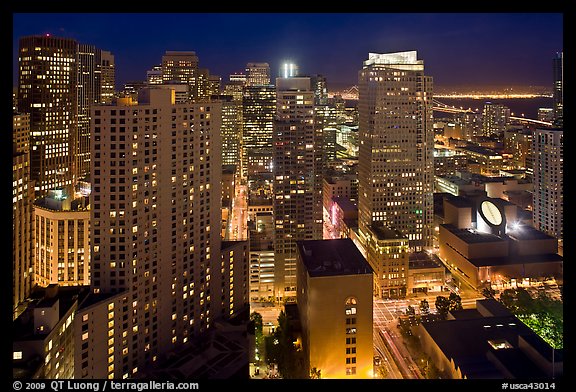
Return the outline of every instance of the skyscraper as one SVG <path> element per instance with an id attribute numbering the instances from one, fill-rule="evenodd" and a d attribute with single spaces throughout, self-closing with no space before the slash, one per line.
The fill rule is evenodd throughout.
<path id="1" fill-rule="evenodd" d="M 29 114 L 14 114 L 13 119 L 13 154 L 12 158 L 13 172 L 13 186 L 12 229 L 13 267 L 13 300 L 14 318 L 18 315 L 17 308 L 28 296 L 32 287 L 33 274 L 32 261 L 32 203 L 34 199 L 34 189 L 30 177 L 30 158 L 29 145 L 30 129 Z"/>
<path id="2" fill-rule="evenodd" d="M 160 65 L 156 65 L 158 66 L 153 66 L 151 70 L 146 71 L 147 77 L 147 83 L 148 85 L 161 84 L 163 83 L 162 70 L 162 66 Z"/>
<path id="3" fill-rule="evenodd" d="M 243 172 L 249 177 L 255 174 L 262 173 L 270 173 L 272 170 L 272 137 L 274 122 L 274 118 L 276 111 L 276 91 L 274 85 L 248 85 L 244 88 L 243 103 L 243 126 L 242 145 L 243 163 L 244 167 Z"/>
<path id="4" fill-rule="evenodd" d="M 553 59 L 553 89 L 554 87 L 553 96 L 553 104 L 554 118 L 558 125 L 562 126 L 563 110 L 563 52 L 558 52 Z"/>
<path id="5" fill-rule="evenodd" d="M 550 129 L 536 129 L 533 134 L 532 143 L 533 171 L 533 220 L 535 228 L 559 239 L 563 239 L 563 130 L 555 127 Z"/>
<path id="6" fill-rule="evenodd" d="M 433 213 L 433 187 L 434 183 L 432 109 L 432 78 L 424 74 L 424 62 L 418 59 L 416 51 L 383 54 L 370 53 L 359 75 L 359 210 L 359 232 L 362 243 L 366 243 L 371 225 L 382 225 L 399 231 L 408 238 L 411 247 L 417 249 L 432 245 Z"/>
<path id="7" fill-rule="evenodd" d="M 493 134 L 501 134 L 506 130 L 506 126 L 510 124 L 510 109 L 502 104 L 498 104 L 490 102 L 486 102 L 483 109 L 482 121 L 483 125 L 483 136 L 490 136 Z"/>
<path id="8" fill-rule="evenodd" d="M 36 192 L 38 196 L 44 196 L 48 190 L 64 187 L 89 174 L 90 162 L 89 110 L 91 105 L 111 102 L 114 93 L 115 73 L 113 55 L 92 45 L 81 44 L 72 39 L 46 36 L 27 36 L 20 40 L 19 57 L 19 109 L 26 113 L 30 113 L 31 139 L 31 174 L 36 183 Z"/>
<path id="9" fill-rule="evenodd" d="M 106 103 L 111 103 L 114 92 L 115 73 L 114 70 L 114 56 L 109 52 L 100 50 L 93 45 L 82 44 L 78 44 L 77 59 L 77 113 L 75 146 L 72 152 L 75 160 L 75 179 L 79 179 L 88 176 L 90 169 L 90 130 L 89 119 L 90 107 L 95 104 Z"/>
<path id="10" fill-rule="evenodd" d="M 274 122 L 273 147 L 274 202 L 275 237 L 274 241 L 275 259 L 275 281 L 277 297 L 292 296 L 296 295 L 296 263 L 297 253 L 295 240 L 305 240 L 322 239 L 322 211 L 320 166 L 318 160 L 322 153 L 319 147 L 321 141 L 317 139 L 314 121 L 314 94 L 308 77 L 276 78 L 277 102 L 276 118 Z"/>
<path id="11" fill-rule="evenodd" d="M 77 42 L 72 39 L 47 36 L 30 36 L 21 38 L 19 42 L 19 80 L 18 107 L 20 111 L 30 115 L 30 177 L 35 183 L 36 196 L 44 195 L 48 190 L 72 184 L 73 175 L 74 151 L 77 139 L 75 122 L 78 111 L 77 91 L 75 87 L 77 83 Z"/>
<path id="12" fill-rule="evenodd" d="M 198 57 L 194 51 L 167 51 L 162 57 L 162 79 L 163 83 L 172 84 L 178 83 L 187 84 L 189 88 L 189 94 L 190 98 L 198 97 L 199 79 L 199 70 L 198 65 L 199 61 Z"/>
<path id="13" fill-rule="evenodd" d="M 91 245 L 91 295 L 88 301 L 79 306 L 76 319 L 76 363 L 75 376 L 81 378 L 117 378 L 137 376 L 145 367 L 166 358 L 168 353 L 185 345 L 194 337 L 208 330 L 222 311 L 225 295 L 222 274 L 220 215 L 221 181 L 220 102 L 175 103 L 174 92 L 169 89 L 143 89 L 135 106 L 128 97 L 113 105 L 92 108 L 94 142 L 91 149 L 94 157 L 91 174 L 93 180 L 90 241 Z M 235 287 L 242 287 L 242 278 L 234 281 Z"/>
<path id="14" fill-rule="evenodd" d="M 247 63 L 245 71 L 246 73 L 246 86 L 261 86 L 270 84 L 270 68 L 268 63 Z"/>
<path id="15" fill-rule="evenodd" d="M 222 148 L 222 166 L 233 165 L 238 167 L 240 163 L 240 146 L 242 134 L 242 123 L 238 120 L 242 118 L 238 113 L 242 111 L 241 104 L 235 101 L 233 95 L 212 95 L 210 99 L 219 99 L 222 103 L 222 126 L 221 130 Z"/>
<path id="16" fill-rule="evenodd" d="M 97 55 L 96 70 L 100 69 L 100 75 L 97 74 L 97 88 L 99 88 L 99 101 L 104 104 L 111 104 L 115 93 L 115 66 L 114 55 L 108 51 L 98 49 L 96 52 Z"/>

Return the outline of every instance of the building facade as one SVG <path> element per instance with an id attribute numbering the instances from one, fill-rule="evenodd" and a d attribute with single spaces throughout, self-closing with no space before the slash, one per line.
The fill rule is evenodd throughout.
<path id="1" fill-rule="evenodd" d="M 246 86 L 258 86 L 269 85 L 271 80 L 270 73 L 270 68 L 268 63 L 258 63 L 252 62 L 247 64 L 245 70 L 245 82 Z"/>
<path id="2" fill-rule="evenodd" d="M 534 187 L 533 214 L 533 220 L 536 228 L 559 239 L 563 239 L 563 169 L 564 165 L 563 158 L 563 130 L 555 128 L 553 129 L 536 129 L 533 136 L 533 183 Z"/>
<path id="3" fill-rule="evenodd" d="M 46 288 L 49 284 L 57 284 L 61 286 L 90 284 L 90 249 L 89 245 L 90 211 L 85 198 L 74 199 L 73 195 L 69 195 L 63 190 L 53 190 L 45 197 L 35 201 L 33 209 L 34 239 L 34 283 Z"/>
<path id="4" fill-rule="evenodd" d="M 274 85 L 247 85 L 244 89 L 243 95 L 242 114 L 243 119 L 242 140 L 242 156 L 243 172 L 249 177 L 261 173 L 272 173 L 272 139 L 276 109 L 276 91 Z"/>
<path id="5" fill-rule="evenodd" d="M 73 87 L 77 85 L 78 43 L 72 39 L 47 36 L 28 36 L 20 39 L 18 56 L 19 74 L 18 108 L 22 112 L 30 115 L 30 175 L 35 184 L 36 196 L 45 195 L 48 190 L 72 184 L 74 168 L 74 150 L 77 139 L 75 123 L 78 110 L 77 90 Z"/>
<path id="6" fill-rule="evenodd" d="M 32 240 L 33 236 L 32 213 L 32 204 L 34 200 L 34 187 L 30 177 L 30 165 L 29 142 L 30 133 L 29 114 L 14 114 L 13 119 L 13 143 L 12 166 L 13 170 L 12 185 L 12 237 L 13 259 L 13 298 L 12 305 L 15 318 L 19 314 L 18 307 L 28 296 L 33 285 Z"/>
<path id="7" fill-rule="evenodd" d="M 314 368 L 319 371 L 323 379 L 346 379 L 373 378 L 373 321 L 372 270 L 351 239 L 335 239 L 333 240 L 297 241 L 298 287 L 297 304 L 302 332 L 302 343 L 306 366 L 310 371 Z"/>
<path id="8" fill-rule="evenodd" d="M 554 119 L 557 125 L 562 126 L 563 110 L 563 52 L 558 52 L 553 59 L 553 105 Z"/>
<path id="9" fill-rule="evenodd" d="M 369 228 L 368 237 L 365 248 L 367 253 L 367 260 L 374 272 L 373 287 L 374 295 L 381 298 L 402 298 L 406 296 L 408 283 L 409 255 L 409 240 L 397 230 L 392 230 L 382 226 L 373 226 Z"/>
<path id="10" fill-rule="evenodd" d="M 273 140 L 274 208 L 275 230 L 274 246 L 275 256 L 275 282 L 277 297 L 294 296 L 296 288 L 296 240 L 322 239 L 321 161 L 322 150 L 318 148 L 319 142 L 316 136 L 314 120 L 314 93 L 310 87 L 310 77 L 294 77 L 292 78 L 276 78 L 277 106 Z"/>
<path id="11" fill-rule="evenodd" d="M 221 219 L 221 153 L 220 148 L 221 102 L 175 103 L 174 92 L 168 89 L 141 90 L 137 105 L 131 104 L 130 99 L 120 100 L 114 105 L 94 107 L 92 111 L 94 143 L 92 149 L 94 160 L 92 168 L 91 251 L 92 258 L 91 297 L 78 307 L 77 317 L 78 345 L 75 378 L 108 378 L 137 377 L 139 371 L 167 358 L 168 353 L 184 346 L 194 337 L 208 330 L 222 313 L 222 303 L 224 299 L 220 225 Z M 242 287 L 241 278 L 233 283 Z"/>
<path id="12" fill-rule="evenodd" d="M 418 249 L 431 245 L 433 216 L 433 196 L 434 174 L 433 155 L 434 137 L 432 113 L 432 78 L 424 74 L 424 60 L 418 60 L 416 51 L 385 54 L 370 53 L 359 75 L 359 139 L 360 143 L 358 168 L 359 190 L 359 230 L 362 241 L 367 239 L 369 225 L 383 225 L 401 231 L 410 240 L 410 246 Z"/>
<path id="13" fill-rule="evenodd" d="M 498 104 L 490 102 L 486 102 L 483 109 L 482 122 L 483 120 L 483 136 L 489 136 L 494 133 L 496 134 L 501 133 L 505 131 L 506 127 L 510 122 L 510 109 L 502 104 Z"/>

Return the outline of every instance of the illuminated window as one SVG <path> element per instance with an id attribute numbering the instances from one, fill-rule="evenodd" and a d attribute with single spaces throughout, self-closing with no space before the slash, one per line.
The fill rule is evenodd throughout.
<path id="1" fill-rule="evenodd" d="M 22 359 L 23 355 L 23 352 L 21 351 L 16 351 L 14 352 L 13 353 L 13 358 L 14 360 L 18 360 Z"/>

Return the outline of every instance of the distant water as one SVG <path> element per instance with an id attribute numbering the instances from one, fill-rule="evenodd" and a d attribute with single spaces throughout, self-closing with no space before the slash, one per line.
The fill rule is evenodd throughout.
<path id="1" fill-rule="evenodd" d="M 482 111 L 484 105 L 487 101 L 500 104 L 509 107 L 514 116 L 521 117 L 522 113 L 527 118 L 537 119 L 538 108 L 552 108 L 553 102 L 553 98 L 543 97 L 538 97 L 535 98 L 498 99 L 459 99 L 437 98 L 438 101 L 452 106 L 475 109 Z M 441 117 L 447 114 L 438 111 L 435 116 Z"/>

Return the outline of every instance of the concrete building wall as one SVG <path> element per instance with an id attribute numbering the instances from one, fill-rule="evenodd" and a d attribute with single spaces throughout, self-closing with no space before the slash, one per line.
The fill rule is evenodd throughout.
<path id="1" fill-rule="evenodd" d="M 373 345 L 372 274 L 366 275 L 351 275 L 309 278 L 307 287 L 308 301 L 303 311 L 306 312 L 309 347 L 310 368 L 315 367 L 321 371 L 322 378 L 372 378 L 373 366 Z M 350 298 L 357 300 L 355 305 L 345 305 Z M 356 338 L 356 344 L 347 344 L 347 339 Z M 346 358 L 355 358 L 355 363 L 346 364 Z M 347 368 L 355 368 L 355 374 L 347 374 Z M 347 324 L 347 319 L 355 318 L 355 324 Z M 347 308 L 352 313 L 351 308 L 355 308 L 355 314 L 347 314 Z M 351 350 L 355 347 L 355 353 L 347 354 L 347 348 Z M 355 333 L 352 332 L 355 327 Z"/>
<path id="2" fill-rule="evenodd" d="M 36 284 L 45 287 L 51 284 L 58 284 L 62 286 L 73 285 L 88 285 L 90 281 L 90 244 L 89 240 L 90 224 L 90 213 L 88 209 L 73 211 L 54 210 L 34 205 L 33 212 L 33 220 L 35 228 L 34 249 L 34 280 Z"/>

